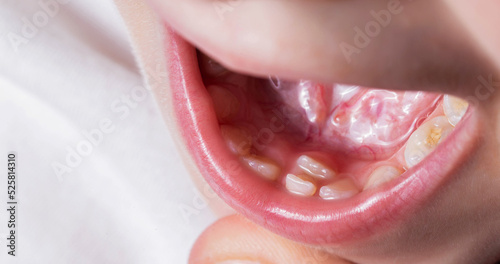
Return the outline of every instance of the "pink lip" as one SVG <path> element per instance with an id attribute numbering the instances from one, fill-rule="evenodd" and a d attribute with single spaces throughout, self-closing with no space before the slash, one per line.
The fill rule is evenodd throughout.
<path id="1" fill-rule="evenodd" d="M 171 30 L 167 30 L 169 35 L 166 50 L 176 118 L 189 151 L 206 180 L 222 199 L 236 210 L 250 219 L 276 233 L 293 240 L 313 244 L 338 244 L 359 241 L 386 230 L 409 217 L 421 208 L 425 202 L 438 192 L 453 178 L 454 172 L 474 149 L 474 143 L 478 138 L 479 124 L 477 116 L 474 111 L 470 111 L 452 135 L 444 142 L 425 160 L 383 188 L 364 192 L 350 199 L 336 202 L 302 198 L 285 193 L 264 182 L 239 165 L 239 161 L 230 153 L 221 137 L 211 101 L 200 76 L 195 49 Z"/>

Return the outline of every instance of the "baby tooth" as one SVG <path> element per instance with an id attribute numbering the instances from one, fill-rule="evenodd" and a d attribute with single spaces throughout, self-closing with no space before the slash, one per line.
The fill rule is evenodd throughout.
<path id="1" fill-rule="evenodd" d="M 369 177 L 368 181 L 365 185 L 364 190 L 371 189 L 379 186 L 384 183 L 388 182 L 393 179 L 396 178 L 402 174 L 402 171 L 395 167 L 391 166 L 381 166 L 374 170 Z"/>
<path id="2" fill-rule="evenodd" d="M 359 191 L 351 179 L 347 178 L 322 187 L 320 188 L 319 195 L 322 198 L 326 200 L 334 200 L 350 198 L 360 192 Z"/>
<path id="3" fill-rule="evenodd" d="M 436 148 L 438 144 L 442 142 L 453 130 L 453 126 L 450 124 L 445 116 L 437 116 L 428 121 L 427 121 L 415 130 L 408 140 L 404 154 L 406 163 L 408 167 L 412 167 L 417 164 L 421 161 Z"/>
<path id="4" fill-rule="evenodd" d="M 239 128 L 232 126 L 227 125 L 223 125 L 220 127 L 222 135 L 231 152 L 238 154 L 242 156 L 249 154 L 251 149 L 251 137 L 243 130 Z"/>
<path id="5" fill-rule="evenodd" d="M 297 161 L 297 165 L 308 174 L 315 177 L 322 179 L 329 179 L 333 178 L 336 174 L 333 170 L 322 163 L 306 155 L 303 155 L 299 157 Z"/>
<path id="6" fill-rule="evenodd" d="M 305 177 L 297 176 L 293 174 L 289 174 L 286 176 L 285 185 L 286 189 L 290 192 L 301 196 L 312 196 L 316 192 L 316 188 L 315 184 L 307 180 L 306 179 Z"/>
<path id="7" fill-rule="evenodd" d="M 468 102 L 460 98 L 449 95 L 445 95 L 443 101 L 443 108 L 444 112 L 450 123 L 454 126 L 456 126 L 463 117 L 465 114 L 467 110 L 469 105 Z"/>
<path id="8" fill-rule="evenodd" d="M 239 112 L 240 107 L 240 103 L 236 97 L 232 92 L 227 89 L 214 85 L 212 85 L 207 87 L 208 92 L 212 98 L 215 112 L 218 120 L 221 122 L 227 122 L 235 119 Z"/>
<path id="9" fill-rule="evenodd" d="M 257 173 L 263 177 L 269 180 L 276 180 L 279 175 L 281 170 L 279 166 L 273 161 L 267 158 L 259 156 L 251 155 L 253 156 L 247 156 L 242 158 L 243 160 L 248 166 L 250 168 Z"/>

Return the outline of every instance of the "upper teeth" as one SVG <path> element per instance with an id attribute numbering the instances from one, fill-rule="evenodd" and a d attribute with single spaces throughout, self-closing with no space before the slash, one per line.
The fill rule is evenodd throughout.
<path id="1" fill-rule="evenodd" d="M 453 127 L 450 123 L 445 116 L 437 116 L 428 121 L 423 124 L 416 130 L 413 133 L 408 140 L 404 154 L 406 163 L 408 167 L 412 167 L 417 164 L 421 161 L 436 148 L 438 144 L 442 142 L 449 134 L 453 129 Z"/>
<path id="2" fill-rule="evenodd" d="M 444 112 L 450 123 L 454 126 L 456 126 L 466 113 L 469 104 L 466 101 L 456 97 L 448 95 L 445 95 L 443 101 L 443 108 Z"/>

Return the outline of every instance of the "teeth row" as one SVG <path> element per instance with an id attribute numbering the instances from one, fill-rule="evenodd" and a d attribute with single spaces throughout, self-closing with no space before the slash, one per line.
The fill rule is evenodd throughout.
<path id="1" fill-rule="evenodd" d="M 308 155 L 300 155 L 296 161 L 295 171 L 301 171 L 294 174 L 290 173 L 286 175 L 284 182 L 285 188 L 291 193 L 302 196 L 312 196 L 317 193 L 323 200 L 333 200 L 344 199 L 354 196 L 360 191 L 352 179 L 348 178 L 339 179 L 318 189 L 317 182 L 334 180 L 337 176 L 336 170 L 326 165 L 319 160 Z M 404 158 L 408 168 L 415 166 L 427 156 L 453 131 L 454 127 L 464 116 L 468 107 L 467 102 L 455 97 L 445 95 L 443 102 L 443 108 L 445 115 L 432 118 L 425 122 L 414 131 L 407 142 L 404 152 Z M 221 132 L 231 152 L 241 157 L 244 164 L 258 175 L 267 180 L 274 181 L 278 179 L 281 174 L 281 167 L 272 159 L 258 155 L 252 154 L 252 138 L 246 130 L 228 125 L 221 125 Z M 398 177 L 404 172 L 404 168 L 388 165 L 384 165 L 375 169 L 369 176 L 363 190 L 373 189 Z M 224 113 L 228 112 L 233 113 L 237 107 L 234 103 L 230 111 L 221 111 Z M 211 93 L 222 93 L 215 87 Z"/>
<path id="2" fill-rule="evenodd" d="M 276 162 L 269 158 L 252 154 L 252 142 L 249 133 L 240 128 L 228 125 L 221 125 L 221 131 L 227 145 L 231 152 L 241 157 L 241 159 L 246 166 L 264 179 L 271 181 L 277 180 L 281 173 L 281 168 Z M 308 155 L 302 155 L 297 158 L 296 166 L 301 172 L 297 174 L 287 174 L 284 181 L 285 188 L 291 193 L 306 197 L 315 195 L 318 192 L 317 181 L 336 179 L 337 175 L 336 171 L 322 162 Z M 345 178 L 323 186 L 319 190 L 319 196 L 326 200 L 332 200 L 345 199 L 353 196 L 360 192 L 359 190 L 351 179 Z M 382 166 L 374 171 L 370 177 L 368 183 L 364 189 L 373 188 L 398 176 L 402 172 L 394 167 L 386 166 Z"/>
<path id="3" fill-rule="evenodd" d="M 346 178 L 321 187 L 319 191 L 319 196 L 325 200 L 333 200 L 346 199 L 351 197 L 359 193 L 359 190 L 354 183 L 350 178 Z M 306 175 L 302 175 L 288 174 L 285 179 L 285 186 L 287 190 L 291 193 L 301 196 L 308 197 L 312 196 L 317 192 L 317 187 L 312 178 Z"/>

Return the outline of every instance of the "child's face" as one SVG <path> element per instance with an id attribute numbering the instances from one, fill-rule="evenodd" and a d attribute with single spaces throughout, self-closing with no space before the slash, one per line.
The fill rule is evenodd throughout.
<path id="1" fill-rule="evenodd" d="M 489 48 L 492 35 L 477 35 L 463 5 L 437 1 L 320 1 L 151 1 L 166 21 L 181 37 L 169 30 L 166 42 L 167 71 L 170 78 L 165 87 L 155 87 L 162 109 L 172 122 L 189 164 L 196 165 L 195 175 L 201 174 L 224 201 L 251 220 L 287 238 L 308 244 L 325 246 L 333 253 L 357 262 L 384 263 L 397 259 L 399 263 L 468 263 L 494 260 L 500 250 L 500 169 L 499 78 L 496 57 Z M 357 86 L 401 90 L 397 93 L 387 90 L 365 90 Z M 209 54 L 227 67 L 223 67 L 204 54 Z M 348 83 L 354 86 L 330 84 Z M 408 91 L 423 90 L 428 93 Z"/>

